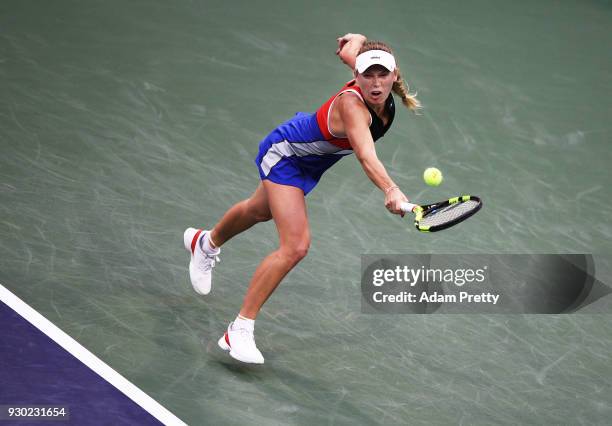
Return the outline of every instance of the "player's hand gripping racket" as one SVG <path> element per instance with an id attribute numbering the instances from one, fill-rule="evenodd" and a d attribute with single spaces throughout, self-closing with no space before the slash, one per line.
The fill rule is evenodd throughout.
<path id="1" fill-rule="evenodd" d="M 401 203 L 401 209 L 406 213 L 411 212 L 415 213 L 415 225 L 416 229 L 422 232 L 434 232 L 446 229 L 463 221 L 476 213 L 482 206 L 482 202 L 479 197 L 467 195 L 451 198 L 447 200 L 432 204 L 421 206 L 407 202 Z"/>

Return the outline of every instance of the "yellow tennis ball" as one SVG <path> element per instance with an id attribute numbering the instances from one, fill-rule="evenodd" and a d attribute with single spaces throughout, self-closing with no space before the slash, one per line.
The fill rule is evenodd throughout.
<path id="1" fill-rule="evenodd" d="M 443 176 L 440 170 L 434 167 L 430 167 L 425 170 L 423 174 L 423 178 L 426 184 L 432 186 L 439 186 L 443 179 Z"/>

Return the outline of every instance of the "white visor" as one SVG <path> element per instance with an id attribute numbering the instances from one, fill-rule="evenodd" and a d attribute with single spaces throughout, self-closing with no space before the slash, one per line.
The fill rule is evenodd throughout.
<path id="1" fill-rule="evenodd" d="M 396 69 L 396 63 L 393 55 L 385 51 L 381 50 L 369 50 L 357 56 L 355 65 L 355 69 L 361 74 L 371 66 L 374 65 L 380 65 L 384 67 L 388 70 L 392 72 Z"/>

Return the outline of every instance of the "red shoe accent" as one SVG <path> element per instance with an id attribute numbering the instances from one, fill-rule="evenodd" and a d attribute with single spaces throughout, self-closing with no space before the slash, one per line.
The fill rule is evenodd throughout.
<path id="1" fill-rule="evenodd" d="M 229 339 L 228 334 L 229 333 L 225 332 L 225 335 L 224 335 L 226 343 L 231 347 L 231 345 Z"/>
<path id="2" fill-rule="evenodd" d="M 192 240 L 191 245 L 191 251 L 193 255 L 194 253 L 195 247 L 199 237 L 202 231 L 202 229 L 199 229 L 196 233 Z"/>

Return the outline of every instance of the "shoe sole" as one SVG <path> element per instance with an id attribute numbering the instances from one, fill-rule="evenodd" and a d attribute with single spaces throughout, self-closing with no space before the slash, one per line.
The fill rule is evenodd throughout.
<path id="1" fill-rule="evenodd" d="M 218 346 L 225 351 L 230 351 L 231 349 L 226 340 L 226 334 L 224 334 L 218 341 Z"/>

